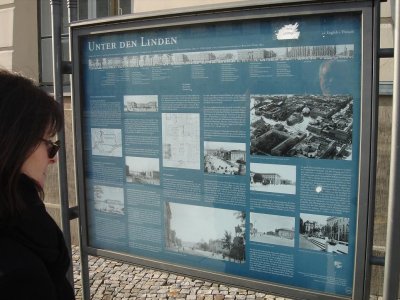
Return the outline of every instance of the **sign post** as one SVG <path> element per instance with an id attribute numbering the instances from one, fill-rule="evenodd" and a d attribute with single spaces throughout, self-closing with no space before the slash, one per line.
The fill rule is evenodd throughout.
<path id="1" fill-rule="evenodd" d="M 372 39 L 365 34 L 372 29 L 371 3 L 357 1 L 352 3 L 269 6 L 265 5 L 202 9 L 194 14 L 189 12 L 72 24 L 72 37 L 74 72 L 74 115 L 77 150 L 78 190 L 80 202 L 83 249 L 88 254 L 108 257 L 188 275 L 306 299 L 362 299 L 365 263 L 371 111 L 371 76 Z"/>

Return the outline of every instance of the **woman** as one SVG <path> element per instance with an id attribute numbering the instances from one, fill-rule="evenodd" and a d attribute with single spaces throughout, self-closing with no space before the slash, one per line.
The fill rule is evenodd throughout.
<path id="1" fill-rule="evenodd" d="M 55 164 L 60 143 L 51 140 L 63 126 L 63 114 L 57 102 L 45 92 L 40 89 L 30 80 L 21 76 L 4 70 L 0 70 L 0 299 L 16 299 L 20 300 L 35 299 L 74 299 L 74 290 L 66 278 L 66 273 L 70 265 L 70 259 L 62 233 L 56 224 L 46 211 L 42 199 L 48 164 Z"/>

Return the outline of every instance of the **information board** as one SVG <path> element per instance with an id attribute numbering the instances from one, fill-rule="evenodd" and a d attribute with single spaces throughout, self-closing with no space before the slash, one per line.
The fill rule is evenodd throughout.
<path id="1" fill-rule="evenodd" d="M 203 270 L 343 297 L 353 297 L 358 216 L 361 126 L 363 54 L 362 15 L 360 9 L 335 13 L 302 14 L 238 19 L 130 29 L 129 23 L 121 29 L 105 32 L 104 27 L 81 32 L 77 25 L 75 54 L 79 60 L 79 101 L 75 111 L 79 118 L 77 136 L 81 135 L 81 166 L 87 246 L 184 266 L 189 269 Z"/>

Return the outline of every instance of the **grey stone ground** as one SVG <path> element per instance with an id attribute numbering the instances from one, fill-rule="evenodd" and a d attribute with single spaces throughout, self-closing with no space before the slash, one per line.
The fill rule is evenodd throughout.
<path id="1" fill-rule="evenodd" d="M 290 299 L 267 294 L 200 280 L 178 275 L 145 268 L 102 258 L 89 256 L 89 267 L 91 290 L 91 299 L 98 300 L 158 299 L 195 300 L 219 300 L 223 299 L 252 300 L 270 299 L 281 300 L 290 300 Z M 73 246 L 72 251 L 75 291 L 77 300 L 82 299 L 82 285 L 80 275 L 80 262 L 79 247 Z"/>
<path id="2" fill-rule="evenodd" d="M 90 256 L 89 261 L 89 273 L 91 289 L 90 295 L 92 300 L 146 300 L 150 299 L 189 300 L 220 300 L 224 299 L 247 300 L 260 300 L 264 299 L 285 300 L 292 300 L 278 296 L 229 286 L 195 279 L 184 276 L 168 273 L 102 258 Z M 80 259 L 79 248 L 73 245 L 72 252 L 76 300 L 82 300 L 82 287 L 80 269 Z M 370 300 L 382 300 L 382 296 L 370 296 Z"/>

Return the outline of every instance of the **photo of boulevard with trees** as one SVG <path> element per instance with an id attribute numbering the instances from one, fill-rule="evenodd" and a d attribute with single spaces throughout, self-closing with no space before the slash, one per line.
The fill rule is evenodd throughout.
<path id="1" fill-rule="evenodd" d="M 245 143 L 238 143 L 216 142 L 204 141 L 204 169 L 205 173 L 213 174 L 236 175 L 246 175 L 246 147 Z"/>
<path id="2" fill-rule="evenodd" d="M 185 254 L 193 255 L 239 263 L 245 263 L 245 235 L 246 213 L 242 211 L 237 211 L 210 207 L 206 207 L 167 202 L 165 205 L 165 245 L 168 250 Z"/>

